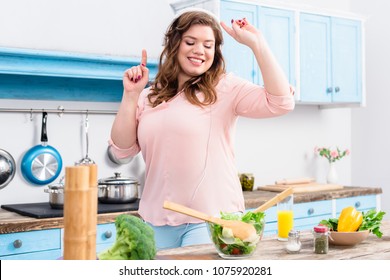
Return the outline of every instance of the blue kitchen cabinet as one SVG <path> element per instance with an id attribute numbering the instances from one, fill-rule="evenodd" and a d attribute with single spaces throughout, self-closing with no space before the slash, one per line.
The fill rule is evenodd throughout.
<path id="1" fill-rule="evenodd" d="M 288 10 L 265 7 L 257 5 L 227 1 L 220 1 L 220 12 L 221 20 L 230 25 L 231 19 L 241 19 L 245 17 L 249 22 L 261 31 L 266 39 L 269 46 L 285 73 L 291 85 L 296 86 L 295 67 L 295 15 L 293 11 Z M 263 81 L 259 67 L 252 51 L 247 47 L 237 42 L 230 36 L 225 33 L 224 40 L 223 52 L 227 67 L 227 71 L 233 73 L 254 83 L 263 85 Z"/>
<path id="2" fill-rule="evenodd" d="M 4 234 L 0 234 L 0 260 L 33 260 L 56 259 L 61 256 L 61 229 L 49 229 L 45 230 L 41 230 Z"/>
<path id="3" fill-rule="evenodd" d="M 224 32 L 224 37 L 223 54 L 225 59 L 227 72 L 232 72 L 241 77 L 254 83 L 259 83 L 259 71 L 256 60 L 251 49 L 235 41 L 231 36 Z M 245 18 L 251 23 L 256 25 L 258 21 L 257 5 L 245 4 L 226 1 L 221 1 L 220 6 L 220 11 L 221 21 L 224 21 L 229 27 L 232 19 Z"/>
<path id="4" fill-rule="evenodd" d="M 62 238 L 63 234 L 63 229 L 49 229 L 47 230 L 41 230 L 3 234 L 0 235 L 0 260 L 54 260 L 63 256 L 63 242 Z M 116 231 L 114 222 L 107 224 L 100 224 L 97 226 L 96 245 L 96 251 L 98 253 L 112 246 L 116 238 Z"/>
<path id="5" fill-rule="evenodd" d="M 99 253 L 112 246 L 114 243 L 116 239 L 116 232 L 115 223 L 111 223 L 107 224 L 102 224 L 98 225 L 97 229 L 96 248 L 97 253 Z"/>
<path id="6" fill-rule="evenodd" d="M 306 103 L 324 104 L 331 103 L 362 103 L 362 54 L 361 25 L 361 21 L 304 13 L 300 13 L 300 101 Z"/>
<path id="7" fill-rule="evenodd" d="M 358 196 L 345 198 L 341 198 L 336 200 L 336 217 L 338 217 L 343 208 L 351 206 L 355 207 L 358 211 L 365 212 L 366 212 L 371 209 L 376 209 L 377 207 L 377 202 L 376 204 L 377 196 L 375 195 L 368 195 L 364 196 Z"/>
<path id="8" fill-rule="evenodd" d="M 262 32 L 271 50 L 284 72 L 290 84 L 295 87 L 296 85 L 296 81 L 295 44 L 296 46 L 295 37 L 295 12 L 290 10 L 286 10 L 259 6 L 259 20 L 258 27 Z M 262 77 L 259 84 L 263 84 Z"/>

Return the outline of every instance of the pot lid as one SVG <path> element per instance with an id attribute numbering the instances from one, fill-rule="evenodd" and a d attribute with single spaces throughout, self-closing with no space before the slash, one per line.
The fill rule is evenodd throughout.
<path id="1" fill-rule="evenodd" d="M 101 185 L 110 185 L 127 184 L 138 184 L 138 180 L 132 177 L 122 177 L 120 172 L 114 172 L 115 176 L 110 177 L 101 179 L 98 180 L 98 184 Z"/>
<path id="2" fill-rule="evenodd" d="M 63 176 L 58 183 L 55 183 L 48 185 L 48 188 L 52 190 L 57 190 L 64 189 L 64 176 Z"/>

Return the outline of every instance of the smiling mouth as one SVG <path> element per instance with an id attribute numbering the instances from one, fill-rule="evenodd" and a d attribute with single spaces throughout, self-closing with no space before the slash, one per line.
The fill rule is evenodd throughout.
<path id="1" fill-rule="evenodd" d="M 198 58 L 188 57 L 188 60 L 194 64 L 199 65 L 200 65 L 205 61 L 203 60 Z"/>

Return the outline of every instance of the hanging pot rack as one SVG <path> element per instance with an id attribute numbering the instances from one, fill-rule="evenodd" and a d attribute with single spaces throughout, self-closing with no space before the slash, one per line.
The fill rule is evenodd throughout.
<path id="1" fill-rule="evenodd" d="M 108 115 L 114 115 L 118 112 L 114 110 L 93 110 L 83 109 L 85 110 L 79 109 L 65 109 L 64 107 L 60 106 L 58 108 L 54 109 L 44 109 L 46 108 L 39 109 L 29 108 L 31 109 L 23 108 L 0 108 L 0 112 L 7 113 L 30 113 L 31 117 L 29 118 L 32 119 L 32 114 L 37 113 L 47 112 L 48 113 L 56 113 L 60 118 L 64 114 L 84 114 L 91 115 L 89 114 Z"/>

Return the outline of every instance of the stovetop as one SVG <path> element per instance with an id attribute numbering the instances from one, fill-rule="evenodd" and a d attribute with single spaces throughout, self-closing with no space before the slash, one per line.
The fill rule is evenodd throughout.
<path id="1" fill-rule="evenodd" d="M 41 218 L 48 218 L 63 217 L 63 209 L 54 209 L 50 206 L 49 202 L 41 202 L 39 203 L 13 204 L 1 205 L 1 208 L 13 212 L 15 212 L 21 215 L 40 219 Z M 110 204 L 98 203 L 98 214 L 106 213 L 121 212 L 130 211 L 134 211 L 138 210 L 139 204 L 139 199 L 133 203 L 117 204 Z"/>

